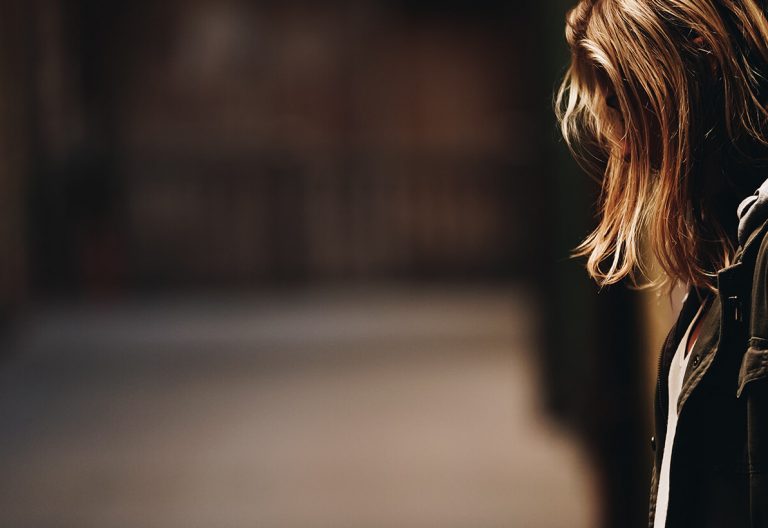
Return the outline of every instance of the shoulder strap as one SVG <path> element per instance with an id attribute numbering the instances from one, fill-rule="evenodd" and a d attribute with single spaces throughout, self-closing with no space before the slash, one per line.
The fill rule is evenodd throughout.
<path id="1" fill-rule="evenodd" d="M 761 262 L 758 266 L 761 249 L 768 230 L 768 218 L 761 225 L 754 229 L 743 246 L 739 247 L 736 254 L 736 261 L 741 263 L 744 278 L 750 282 L 746 285 L 747 289 L 744 293 L 749 306 L 745 306 L 749 313 L 749 336 L 768 336 L 768 304 L 765 291 L 759 291 L 753 287 L 757 283 L 765 284 L 767 260 L 760 258 Z"/>

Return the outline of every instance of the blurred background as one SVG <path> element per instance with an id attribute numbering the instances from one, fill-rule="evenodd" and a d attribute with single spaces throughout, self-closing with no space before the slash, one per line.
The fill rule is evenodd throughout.
<path id="1" fill-rule="evenodd" d="M 569 61 L 562 30 L 570 0 L 467 1 L 133 0 L 3 0 L 0 5 L 0 325 L 0 526 L 7 527 L 223 527 L 312 528 L 646 527 L 652 453 L 649 440 L 658 349 L 679 305 L 620 285 L 599 290 L 569 253 L 592 229 L 598 187 L 575 166 L 557 132 L 551 97 Z"/>

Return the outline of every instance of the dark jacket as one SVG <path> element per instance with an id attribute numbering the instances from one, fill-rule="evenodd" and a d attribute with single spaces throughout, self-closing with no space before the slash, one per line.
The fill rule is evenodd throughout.
<path id="1" fill-rule="evenodd" d="M 768 528 L 768 179 L 765 184 L 739 206 L 739 248 L 733 263 L 717 271 L 717 294 L 690 286 L 676 321 L 668 333 L 661 350 L 655 398 L 655 425 L 651 445 L 654 457 L 650 491 L 649 526 L 653 524 L 662 454 L 665 442 L 668 401 L 667 378 L 672 358 L 682 336 L 702 302 L 711 303 L 701 322 L 701 329 L 690 355 L 677 407 L 679 415 L 672 451 L 667 518 L 667 527 L 726 528 Z"/>

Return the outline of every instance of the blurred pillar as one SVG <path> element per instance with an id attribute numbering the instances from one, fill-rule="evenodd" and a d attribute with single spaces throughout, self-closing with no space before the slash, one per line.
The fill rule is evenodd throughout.
<path id="1" fill-rule="evenodd" d="M 119 21 L 124 5 L 90 0 L 35 0 L 30 8 L 33 21 L 29 33 L 33 51 L 29 62 L 34 114 L 30 120 L 34 127 L 31 134 L 32 168 L 27 191 L 29 198 L 29 284 L 34 294 L 64 293 L 109 294 L 121 288 L 123 253 L 120 224 L 120 182 L 116 167 L 116 136 L 113 98 L 118 73 L 124 66 L 123 56 L 113 43 L 119 40 Z"/>
<path id="2" fill-rule="evenodd" d="M 4 322 L 17 311 L 26 294 L 27 288 L 26 266 L 25 177 L 29 168 L 29 124 L 31 111 L 30 67 L 30 4 L 24 0 L 8 0 L 0 4 L 0 323 Z"/>

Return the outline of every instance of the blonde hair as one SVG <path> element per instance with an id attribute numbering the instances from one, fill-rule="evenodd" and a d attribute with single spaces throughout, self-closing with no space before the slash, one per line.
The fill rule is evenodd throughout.
<path id="1" fill-rule="evenodd" d="M 666 286 L 670 294 L 678 280 L 715 291 L 716 270 L 732 263 L 735 236 L 703 199 L 704 180 L 701 160 L 712 152 L 748 156 L 746 145 L 768 146 L 768 112 L 762 99 L 768 73 L 768 21 L 763 7 L 754 0 L 581 0 L 566 16 L 566 38 L 571 50 L 571 63 L 555 96 L 555 111 L 566 143 L 581 166 L 601 185 L 599 224 L 573 251 L 571 257 L 588 256 L 586 267 L 590 276 L 603 286 L 630 276 L 634 288 Z M 634 274 L 637 268 L 648 278 L 643 255 L 653 255 L 664 273 L 655 280 L 640 287 Z M 599 265 L 612 255 L 610 268 L 604 272 Z"/>

